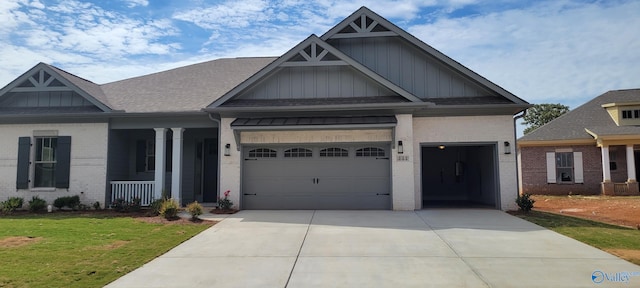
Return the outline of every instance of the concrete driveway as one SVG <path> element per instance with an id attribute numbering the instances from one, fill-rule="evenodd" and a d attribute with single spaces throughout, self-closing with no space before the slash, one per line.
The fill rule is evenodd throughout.
<path id="1" fill-rule="evenodd" d="M 108 287 L 345 287 L 596 287 L 600 286 L 633 287 L 640 285 L 640 267 L 594 248 L 499 211 L 478 209 L 436 209 L 417 211 L 243 211 L 229 216 L 221 222 L 138 269 L 111 283 Z M 623 274 L 630 276 L 627 282 L 614 282 L 624 280 Z"/>

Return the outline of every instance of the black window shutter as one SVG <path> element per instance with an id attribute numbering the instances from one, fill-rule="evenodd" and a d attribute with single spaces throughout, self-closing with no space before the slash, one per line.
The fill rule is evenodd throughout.
<path id="1" fill-rule="evenodd" d="M 71 143 L 71 136 L 59 136 L 57 141 L 56 162 L 55 176 L 56 180 L 55 184 L 56 188 L 69 188 L 70 184 L 70 165 Z"/>
<path id="2" fill-rule="evenodd" d="M 146 166 L 146 140 L 138 140 L 136 143 L 136 172 L 145 172 Z"/>
<path id="3" fill-rule="evenodd" d="M 29 189 L 29 169 L 30 163 L 31 137 L 19 137 L 18 157 L 17 164 L 17 174 L 16 189 Z"/>

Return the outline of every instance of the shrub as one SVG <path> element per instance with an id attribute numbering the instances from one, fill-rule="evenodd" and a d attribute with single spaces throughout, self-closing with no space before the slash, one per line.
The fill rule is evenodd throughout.
<path id="1" fill-rule="evenodd" d="M 199 219 L 198 216 L 199 216 L 203 214 L 203 208 L 201 204 L 200 204 L 196 201 L 193 202 L 186 206 L 186 211 L 190 213 L 192 221 Z"/>
<path id="2" fill-rule="evenodd" d="M 162 206 L 160 210 L 160 215 L 162 215 L 165 219 L 170 220 L 176 220 L 179 209 L 179 205 L 176 200 L 175 200 L 171 198 L 164 201 L 163 200 Z"/>
<path id="3" fill-rule="evenodd" d="M 93 203 L 92 206 L 95 210 L 101 210 L 101 206 L 99 201 L 97 201 Z"/>
<path id="4" fill-rule="evenodd" d="M 54 200 L 53 205 L 55 207 L 59 210 L 66 206 L 66 201 L 65 197 L 59 197 Z"/>
<path id="5" fill-rule="evenodd" d="M 130 209 L 130 210 L 136 212 L 141 210 L 141 198 L 135 197 L 134 198 L 133 197 L 129 203 Z"/>
<path id="6" fill-rule="evenodd" d="M 28 202 L 29 206 L 29 211 L 34 212 L 40 212 L 45 210 L 47 205 L 45 200 L 42 199 L 37 196 L 33 196 L 32 198 L 33 199 Z"/>
<path id="7" fill-rule="evenodd" d="M 153 216 L 157 216 L 161 214 L 160 213 L 164 200 L 160 199 L 159 199 L 152 201 L 150 204 L 150 209 L 148 213 L 149 214 Z"/>
<path id="8" fill-rule="evenodd" d="M 535 200 L 534 200 L 530 198 L 530 194 L 524 193 L 526 194 L 518 195 L 518 196 L 515 202 L 519 206 L 520 210 L 526 213 L 528 213 L 534 206 Z"/>
<path id="9" fill-rule="evenodd" d="M 5 213 L 10 213 L 16 210 L 17 209 L 22 208 L 24 200 L 23 198 L 19 197 L 11 197 L 7 199 L 9 200 L 3 201 L 5 202 L 0 203 L 0 206 L 2 206 L 2 211 Z"/>
<path id="10" fill-rule="evenodd" d="M 53 206 L 59 209 L 59 210 L 65 207 L 67 207 L 75 211 L 79 209 L 80 203 L 80 198 L 77 194 L 73 196 L 68 196 L 58 197 L 58 198 L 54 200 Z"/>

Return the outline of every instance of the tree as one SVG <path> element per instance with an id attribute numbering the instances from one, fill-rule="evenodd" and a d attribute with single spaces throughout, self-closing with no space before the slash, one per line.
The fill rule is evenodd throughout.
<path id="1" fill-rule="evenodd" d="M 569 111 L 569 107 L 561 104 L 535 104 L 534 106 L 528 109 L 526 114 L 523 118 L 524 122 L 521 124 L 529 126 L 522 133 L 527 134 L 530 132 L 564 114 Z"/>

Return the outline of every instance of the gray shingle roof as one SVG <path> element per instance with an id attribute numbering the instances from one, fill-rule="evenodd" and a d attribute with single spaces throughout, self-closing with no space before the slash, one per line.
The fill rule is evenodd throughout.
<path id="1" fill-rule="evenodd" d="M 606 110 L 602 105 L 607 103 L 636 102 L 640 101 L 640 89 L 631 89 L 627 90 L 616 90 L 607 92 L 582 105 L 524 136 L 519 139 L 519 141 L 539 141 L 595 139 L 584 129 L 587 129 L 599 135 L 621 135 L 640 134 L 640 126 L 617 126 Z"/>
<path id="2" fill-rule="evenodd" d="M 105 94 L 99 85 L 83 78 L 77 76 L 66 71 L 51 65 L 45 64 L 50 68 L 58 73 L 68 81 L 79 88 L 87 93 L 103 104 L 112 109 L 114 108 L 109 102 Z"/>
<path id="3" fill-rule="evenodd" d="M 231 58 L 214 60 L 173 69 L 148 75 L 118 81 L 101 85 L 102 89 L 108 100 L 116 109 L 124 110 L 129 113 L 150 112 L 184 112 L 199 111 L 221 96 L 276 59 L 269 57 L 254 57 L 250 58 Z"/>

